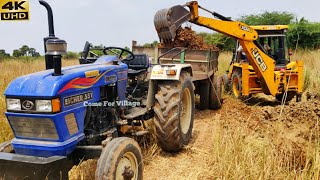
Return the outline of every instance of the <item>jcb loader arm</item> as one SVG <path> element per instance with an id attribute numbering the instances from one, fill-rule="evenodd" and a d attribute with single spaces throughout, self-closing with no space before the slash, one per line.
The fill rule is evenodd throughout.
<path id="1" fill-rule="evenodd" d="M 160 40 L 165 43 L 174 40 L 176 35 L 176 31 L 179 27 L 183 23 L 188 21 L 195 24 L 208 28 L 226 35 L 237 39 L 240 43 L 243 48 L 250 63 L 253 67 L 259 79 L 264 93 L 266 94 L 275 96 L 278 92 L 279 85 L 275 79 L 280 78 L 280 74 L 276 76 L 274 72 L 275 65 L 275 61 L 270 57 L 266 53 L 259 43 L 255 42 L 258 37 L 258 33 L 254 29 L 247 25 L 241 22 L 233 21 L 228 18 L 221 15 L 215 12 L 212 12 L 200 6 L 197 1 L 192 1 L 184 5 L 189 8 L 189 11 L 182 6 L 175 6 L 171 8 L 163 10 L 158 11 L 154 17 L 154 21 L 155 27 L 158 33 Z M 217 18 L 211 18 L 199 16 L 199 8 L 211 14 Z"/>

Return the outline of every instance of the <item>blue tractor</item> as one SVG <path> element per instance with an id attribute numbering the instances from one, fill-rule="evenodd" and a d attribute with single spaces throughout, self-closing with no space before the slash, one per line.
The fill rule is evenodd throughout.
<path id="1" fill-rule="evenodd" d="M 73 165 L 84 159 L 99 158 L 95 174 L 97 179 L 142 179 L 143 165 L 141 150 L 135 138 L 149 134 L 144 122 L 153 118 L 158 144 L 163 150 L 170 152 L 177 152 L 189 142 L 192 134 L 194 110 L 194 87 L 192 81 L 192 67 L 187 64 L 156 64 L 151 68 L 147 56 L 134 54 L 130 51 L 117 47 L 106 47 L 102 50 L 105 55 L 98 57 L 90 57 L 90 42 L 86 44 L 80 60 L 81 64 L 62 68 L 61 63 L 61 57 L 66 52 L 67 42 L 54 36 L 53 17 L 51 7 L 45 1 L 39 0 L 40 4 L 47 8 L 49 23 L 49 37 L 44 38 L 46 57 L 46 70 L 39 72 L 19 77 L 10 83 L 5 92 L 7 110 L 5 114 L 15 137 L 10 141 L 0 144 L 0 178 L 11 179 L 68 179 L 68 172 Z"/>

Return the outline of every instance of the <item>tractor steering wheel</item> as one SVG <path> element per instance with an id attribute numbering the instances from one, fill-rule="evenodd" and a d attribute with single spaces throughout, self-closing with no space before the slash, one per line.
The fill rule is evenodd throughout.
<path id="1" fill-rule="evenodd" d="M 117 55 L 117 57 L 121 60 L 122 60 L 122 56 L 124 52 L 128 53 L 127 57 L 130 57 L 127 59 L 126 57 L 126 60 L 130 61 L 134 59 L 135 58 L 134 54 L 130 51 L 126 49 L 118 47 L 107 47 L 103 49 L 103 53 L 106 55 L 111 55 L 107 53 L 109 52 L 108 51 L 112 52 L 113 54 Z"/>

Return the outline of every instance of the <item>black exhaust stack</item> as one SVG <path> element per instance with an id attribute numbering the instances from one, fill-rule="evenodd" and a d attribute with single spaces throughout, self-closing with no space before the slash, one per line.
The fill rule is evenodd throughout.
<path id="1" fill-rule="evenodd" d="M 53 14 L 51 6 L 45 1 L 43 0 L 39 0 L 39 3 L 47 9 L 48 14 L 48 18 L 49 36 L 44 38 L 44 42 L 45 58 L 46 69 L 54 69 L 54 74 L 52 75 L 57 76 L 62 75 L 61 70 L 61 55 L 66 53 L 67 43 L 63 40 L 58 39 L 60 38 L 55 37 L 54 30 Z"/>

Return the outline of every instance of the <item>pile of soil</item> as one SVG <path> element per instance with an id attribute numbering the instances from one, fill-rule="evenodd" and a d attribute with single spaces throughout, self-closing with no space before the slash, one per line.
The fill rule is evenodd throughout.
<path id="1" fill-rule="evenodd" d="M 220 49 L 216 47 L 217 46 L 207 44 L 205 43 L 203 38 L 202 37 L 197 35 L 191 28 L 187 27 L 183 28 L 181 27 L 177 30 L 177 34 L 173 42 L 160 43 L 159 47 L 162 48 L 163 48 L 184 47 L 189 49 L 200 50 L 205 50 L 209 49 L 217 51 Z"/>
<path id="2" fill-rule="evenodd" d="M 319 128 L 318 122 L 320 119 L 320 101 L 316 98 L 310 98 L 309 100 L 297 103 L 293 101 L 283 106 L 280 102 L 274 101 L 270 101 L 270 99 L 255 97 L 254 99 L 250 100 L 246 103 L 238 102 L 233 102 L 232 104 L 226 103 L 230 117 L 233 116 L 243 125 L 252 130 L 257 138 L 269 138 L 279 153 L 286 154 L 286 156 L 297 169 L 303 168 L 306 164 L 306 155 L 307 157 L 306 147 L 312 144 L 319 134 L 318 132 Z M 222 117 L 226 123 L 229 121 L 226 119 L 228 116 Z M 227 123 L 228 128 L 232 127 L 231 123 Z M 228 101 L 233 101 L 235 100 L 228 99 Z"/>

